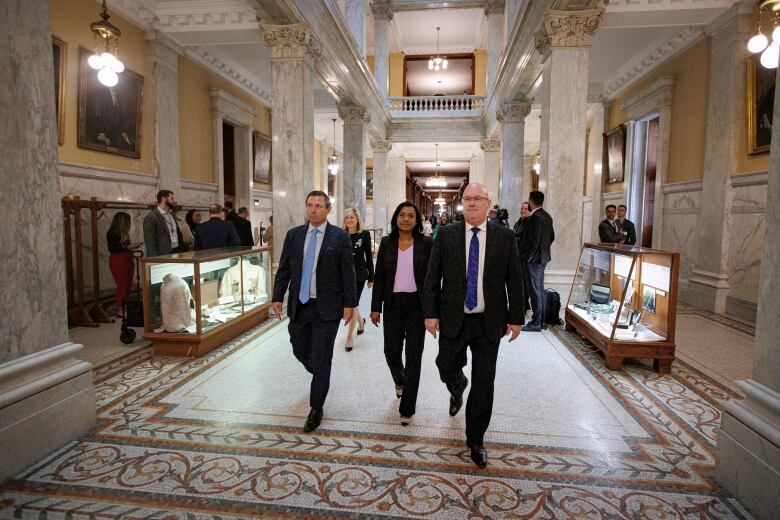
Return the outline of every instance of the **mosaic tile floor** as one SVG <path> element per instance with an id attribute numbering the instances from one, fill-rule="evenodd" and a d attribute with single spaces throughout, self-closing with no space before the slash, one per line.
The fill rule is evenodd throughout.
<path id="1" fill-rule="evenodd" d="M 640 362 L 627 363 L 621 371 L 606 371 L 602 358 L 580 339 L 557 328 L 541 334 L 524 333 L 518 342 L 501 346 L 493 420 L 485 442 L 491 455 L 485 471 L 473 467 L 462 439 L 463 413 L 451 419 L 447 414 L 447 394 L 435 371 L 436 342 L 427 337 L 418 411 L 412 428 L 398 425 L 397 405 L 381 348 L 381 330 L 369 326 L 349 355 L 343 351 L 343 328 L 337 339 L 332 385 L 321 428 L 313 435 L 300 432 L 307 410 L 308 377 L 291 355 L 285 324 L 268 322 L 199 360 L 153 356 L 150 348 L 140 348 L 95 368 L 94 377 L 98 401 L 98 425 L 88 435 L 40 461 L 7 483 L 0 493 L 0 518 L 91 519 L 220 519 L 269 517 L 486 518 L 717 519 L 751 517 L 714 481 L 714 456 L 720 401 L 738 396 L 727 386 L 684 361 L 677 361 L 670 376 L 660 376 Z"/>

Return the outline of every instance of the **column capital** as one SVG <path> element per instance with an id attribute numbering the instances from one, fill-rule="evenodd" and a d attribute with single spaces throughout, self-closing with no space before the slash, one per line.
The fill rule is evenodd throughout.
<path id="1" fill-rule="evenodd" d="M 322 44 L 312 36 L 310 26 L 307 22 L 298 24 L 282 25 L 262 24 L 261 29 L 264 42 L 271 50 L 271 60 L 318 58 L 322 55 Z"/>
<path id="2" fill-rule="evenodd" d="M 589 47 L 591 43 L 591 37 L 599 27 L 604 12 L 603 8 L 572 11 L 551 10 L 547 12 L 542 26 L 537 33 L 535 39 L 535 47 L 540 54 L 544 55 L 553 47 Z"/>
<path id="3" fill-rule="evenodd" d="M 374 153 L 386 153 L 391 151 L 393 145 L 393 141 L 389 140 L 380 140 L 370 139 L 370 145 Z"/>
<path id="4" fill-rule="evenodd" d="M 392 20 L 393 14 L 392 6 L 388 4 L 371 4 L 371 10 L 373 14 L 374 20 Z"/>
<path id="5" fill-rule="evenodd" d="M 512 102 L 502 105 L 496 112 L 496 117 L 499 122 L 504 123 L 525 123 L 525 119 L 531 111 L 531 104 L 527 102 Z"/>
<path id="6" fill-rule="evenodd" d="M 485 152 L 500 152 L 501 148 L 501 141 L 498 139 L 482 139 L 480 143 L 480 148 Z"/>
<path id="7" fill-rule="evenodd" d="M 178 72 L 178 57 L 183 54 L 183 49 L 160 31 L 155 29 L 148 31 L 145 35 L 145 39 L 147 43 L 147 61 L 156 65 L 162 65 L 174 73 Z"/>
<path id="8" fill-rule="evenodd" d="M 343 121 L 345 125 L 354 124 L 362 124 L 370 121 L 370 118 L 363 107 L 357 106 L 338 106 L 338 115 Z"/>

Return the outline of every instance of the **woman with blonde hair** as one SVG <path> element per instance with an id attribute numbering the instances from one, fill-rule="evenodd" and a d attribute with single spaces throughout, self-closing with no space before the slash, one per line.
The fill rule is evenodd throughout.
<path id="1" fill-rule="evenodd" d="M 356 291 L 358 306 L 364 285 L 368 282 L 369 289 L 373 286 L 374 278 L 374 269 L 371 244 L 371 236 L 369 232 L 363 229 L 359 211 L 353 207 L 344 212 L 343 227 L 349 234 L 351 238 L 356 277 Z M 364 334 L 365 320 L 361 315 L 357 306 L 349 324 L 349 329 L 344 349 L 349 353 L 353 347 L 353 333 L 356 326 L 358 335 Z"/>

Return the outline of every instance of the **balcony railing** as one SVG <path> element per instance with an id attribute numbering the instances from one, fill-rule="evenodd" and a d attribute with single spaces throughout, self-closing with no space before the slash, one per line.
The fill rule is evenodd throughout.
<path id="1" fill-rule="evenodd" d="M 480 115 L 484 106 L 485 96 L 463 95 L 457 96 L 416 96 L 394 97 L 388 98 L 389 109 L 393 115 L 404 116 L 447 116 L 470 115 Z"/>

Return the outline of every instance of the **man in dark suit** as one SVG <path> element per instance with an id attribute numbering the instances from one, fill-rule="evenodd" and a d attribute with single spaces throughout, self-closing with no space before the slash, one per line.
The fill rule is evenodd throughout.
<path id="1" fill-rule="evenodd" d="M 598 228 L 600 240 L 603 243 L 623 243 L 624 239 L 623 235 L 619 233 L 617 225 L 615 221 L 616 211 L 617 209 L 615 205 L 610 204 L 605 207 L 605 212 L 606 216 L 604 220 L 601 221 Z"/>
<path id="2" fill-rule="evenodd" d="M 222 208 L 219 204 L 213 204 L 209 206 L 209 220 L 198 225 L 198 231 L 195 235 L 195 249 L 200 250 L 227 247 L 242 245 L 233 224 L 222 220 L 223 213 Z"/>
<path id="3" fill-rule="evenodd" d="M 519 261 L 512 231 L 486 220 L 491 200 L 484 186 L 476 183 L 467 185 L 462 199 L 465 222 L 441 227 L 433 246 L 424 288 L 423 303 L 426 329 L 435 337 L 440 330 L 439 351 L 436 362 L 442 380 L 451 394 L 449 414 L 455 416 L 463 404 L 463 393 L 469 382 L 463 372 L 467 360 L 467 347 L 472 351 L 472 388 L 469 395 L 466 413 L 466 437 L 473 462 L 482 469 L 487 463 L 487 452 L 482 442 L 492 414 L 495 374 L 499 343 L 503 335 L 510 335 L 510 341 L 516 340 L 523 322 L 523 288 L 520 276 Z"/>
<path id="4" fill-rule="evenodd" d="M 522 248 L 526 256 L 523 260 L 527 262 L 531 289 L 531 303 L 533 311 L 531 323 L 523 327 L 523 331 L 538 332 L 545 328 L 544 287 L 544 274 L 547 264 L 551 259 L 551 253 L 550 249 L 555 237 L 552 217 L 543 209 L 544 195 L 541 191 L 532 191 L 529 196 L 529 206 L 531 210 L 526 238 L 527 242 Z"/>
<path id="5" fill-rule="evenodd" d="M 237 218 L 233 219 L 233 224 L 239 237 L 242 246 L 246 246 L 250 247 L 254 246 L 254 242 L 251 223 L 249 220 L 249 210 L 245 207 L 241 207 L 238 211 Z"/>
<path id="6" fill-rule="evenodd" d="M 180 230 L 173 212 L 176 205 L 176 200 L 173 192 L 169 190 L 159 190 L 156 198 L 158 206 L 145 216 L 143 222 L 144 243 L 147 257 L 152 257 L 171 254 L 183 248 L 186 250 Z"/>
<path id="7" fill-rule="evenodd" d="M 281 320 L 282 304 L 289 285 L 290 293 L 287 312 L 290 320 L 288 328 L 294 355 L 313 376 L 310 391 L 310 410 L 303 429 L 307 433 L 315 430 L 321 423 L 324 403 L 329 389 L 332 355 L 340 317 L 348 324 L 356 306 L 356 281 L 351 240 L 346 231 L 327 222 L 327 217 L 331 207 L 329 195 L 321 191 L 313 191 L 306 197 L 306 208 L 308 223 L 291 229 L 286 235 L 275 278 L 272 298 L 274 314 Z"/>
<path id="8" fill-rule="evenodd" d="M 627 206 L 620 204 L 617 209 L 617 218 L 615 221 L 618 231 L 624 238 L 624 245 L 636 245 L 636 232 L 634 223 L 626 218 Z"/>

